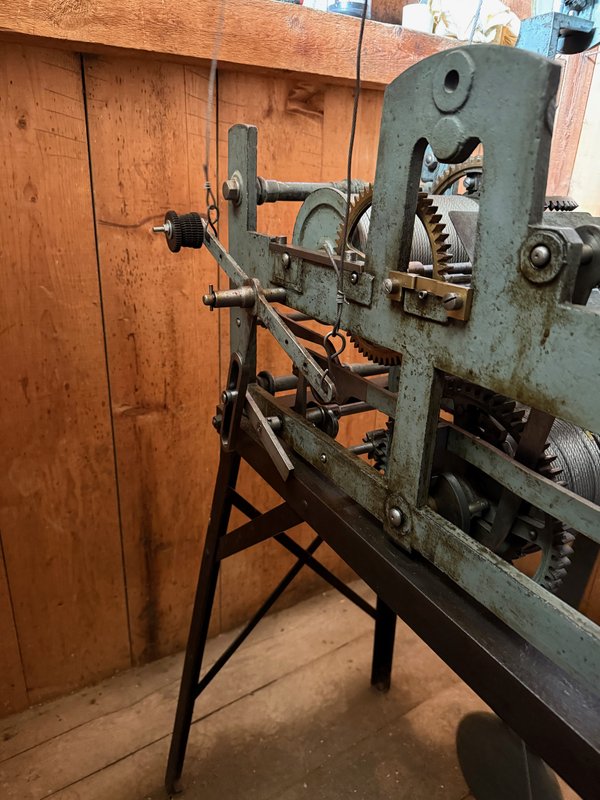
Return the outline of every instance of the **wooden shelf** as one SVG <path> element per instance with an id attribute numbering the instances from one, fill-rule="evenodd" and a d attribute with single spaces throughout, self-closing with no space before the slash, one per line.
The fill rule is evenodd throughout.
<path id="1" fill-rule="evenodd" d="M 219 25 L 220 13 L 224 14 L 219 60 L 221 68 L 272 70 L 306 74 L 329 79 L 333 82 L 352 82 L 355 74 L 355 49 L 360 20 L 346 16 L 318 11 L 271 0 L 244 0 L 243 4 L 219 0 L 191 3 L 187 0 L 130 0 L 117 4 L 111 0 L 50 4 L 45 0 L 32 0 L 25 4 L 8 1 L 0 5 L 0 33 L 12 39 L 35 38 L 40 43 L 89 52 L 101 53 L 116 49 L 132 53 L 207 61 L 211 59 Z M 383 88 L 400 73 L 422 58 L 455 45 L 451 40 L 406 30 L 398 26 L 369 21 L 366 25 L 362 59 L 363 84 L 372 88 Z"/>

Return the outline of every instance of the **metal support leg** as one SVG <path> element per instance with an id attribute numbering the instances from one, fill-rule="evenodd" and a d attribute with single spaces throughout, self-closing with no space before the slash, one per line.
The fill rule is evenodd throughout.
<path id="1" fill-rule="evenodd" d="M 219 540 L 226 533 L 232 506 L 230 490 L 235 488 L 241 456 L 235 452 L 227 453 L 222 450 L 219 466 L 194 604 L 173 732 L 165 779 L 166 791 L 171 795 L 181 791 L 179 784 L 182 771 L 202 663 L 208 632 L 211 612 L 213 605 L 220 563 L 217 557 Z"/>
<path id="2" fill-rule="evenodd" d="M 376 608 L 375 627 L 371 679 L 371 684 L 380 691 L 386 692 L 390 689 L 396 624 L 396 613 L 378 596 Z"/>

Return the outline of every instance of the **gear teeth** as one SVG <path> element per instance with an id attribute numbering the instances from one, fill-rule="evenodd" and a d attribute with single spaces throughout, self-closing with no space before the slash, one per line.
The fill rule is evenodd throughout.
<path id="1" fill-rule="evenodd" d="M 370 361 L 386 366 L 398 366 L 401 362 L 401 354 L 395 352 L 378 346 L 371 343 L 359 336 L 352 334 L 350 340 L 358 351 L 360 353 Z"/>
<path id="2" fill-rule="evenodd" d="M 443 280 L 452 256 L 448 233 L 432 197 L 424 192 L 419 192 L 417 196 L 416 215 L 423 225 L 430 244 L 432 253 L 433 273 L 436 278 Z M 349 338 L 361 354 L 371 361 L 387 366 L 397 366 L 401 361 L 401 355 L 390 350 L 371 343 L 358 335 L 351 334 Z M 350 209 L 348 230 L 352 232 L 356 223 L 372 204 L 372 185 L 369 185 L 355 197 Z M 336 252 L 341 253 L 343 241 L 344 227 L 343 222 L 339 229 L 336 244 Z"/>
<path id="3" fill-rule="evenodd" d="M 432 187 L 431 192 L 434 196 L 443 194 L 460 179 L 470 174 L 476 174 L 480 175 L 483 171 L 483 156 L 474 156 L 459 164 L 455 165 L 451 165 L 439 175 Z"/>
<path id="4" fill-rule="evenodd" d="M 578 208 L 578 204 L 572 197 L 550 196 L 545 199 L 544 209 L 548 211 L 573 211 Z"/>
<path id="5" fill-rule="evenodd" d="M 566 530 L 561 522 L 555 520 L 552 524 L 557 528 L 552 538 L 551 547 L 552 551 L 549 564 L 544 574 L 539 581 L 550 592 L 555 593 L 559 589 L 571 563 L 571 557 L 574 552 L 572 545 L 575 541 L 575 537 L 570 531 Z"/>

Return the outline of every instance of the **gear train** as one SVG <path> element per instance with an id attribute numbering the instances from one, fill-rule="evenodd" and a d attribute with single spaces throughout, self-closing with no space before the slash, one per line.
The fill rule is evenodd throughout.
<path id="1" fill-rule="evenodd" d="M 426 560 L 556 665 L 596 691 L 600 665 L 599 628 L 576 610 L 600 543 L 600 317 L 596 297 L 600 274 L 600 220 L 581 210 L 571 198 L 544 197 L 560 68 L 556 62 L 519 50 L 481 45 L 454 49 L 428 58 L 402 74 L 386 89 L 374 185 L 354 180 L 347 222 L 345 182 L 326 184 L 284 183 L 257 177 L 257 129 L 240 123 L 229 131 L 229 177 L 223 189 L 229 204 L 229 249 L 225 248 L 199 215 L 168 213 L 162 230 L 171 249 L 206 246 L 230 280 L 230 289 L 209 290 L 203 301 L 209 308 L 231 308 L 231 365 L 215 420 L 224 452 L 234 449 L 241 428 L 267 451 L 282 480 L 291 480 L 299 459 L 378 521 L 380 534 L 402 551 Z M 257 232 L 257 206 L 265 202 L 302 201 L 291 238 Z M 375 410 L 388 419 L 378 430 L 365 430 L 363 440 L 346 445 L 337 440 L 340 417 Z M 256 347 L 256 325 L 266 328 L 291 360 L 289 375 L 272 375 Z M 428 195 L 420 189 L 419 176 L 428 143 L 439 161 L 449 165 Z M 359 352 L 349 359 L 350 341 Z"/>

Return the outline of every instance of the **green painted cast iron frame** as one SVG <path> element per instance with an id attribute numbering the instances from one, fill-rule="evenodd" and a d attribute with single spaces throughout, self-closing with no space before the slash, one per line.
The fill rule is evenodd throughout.
<path id="1" fill-rule="evenodd" d="M 455 375 L 590 430 L 600 431 L 600 317 L 595 311 L 569 303 L 582 255 L 582 242 L 573 229 L 543 225 L 543 207 L 560 66 L 542 57 L 506 48 L 479 45 L 436 55 L 407 70 L 388 87 L 385 95 L 366 263 L 358 279 L 372 283 L 370 303 L 349 301 L 343 308 L 341 327 L 403 355 L 389 468 L 385 478 L 251 382 L 249 390 L 263 412 L 283 419 L 281 439 L 365 508 L 403 548 L 417 550 L 505 623 L 568 672 L 579 676 L 596 691 L 600 667 L 599 628 L 431 510 L 426 504 L 444 374 Z M 473 303 L 469 321 L 442 325 L 406 312 L 402 303 L 381 291 L 388 273 L 407 269 L 421 165 L 428 142 L 440 159 L 452 163 L 464 160 L 481 141 L 486 150 L 486 171 L 483 178 L 473 268 Z M 292 258 L 292 268 L 285 273 L 281 267 L 281 244 L 257 232 L 257 130 L 238 124 L 229 131 L 229 172 L 240 176 L 241 196 L 229 212 L 229 262 L 221 255 L 218 259 L 235 286 L 240 284 L 233 261 L 264 288 L 283 286 L 286 290 L 286 304 L 325 323 L 333 323 L 337 312 L 335 274 L 320 254 Z M 526 496 L 533 494 L 558 518 L 576 522 L 580 532 L 598 542 L 600 509 L 454 430 L 450 433 L 451 446 L 470 463 L 482 463 L 501 484 Z M 256 346 L 252 310 L 234 309 L 231 315 L 231 352 L 243 352 L 251 376 L 256 372 Z M 552 278 L 535 283 L 527 274 L 527 254 L 541 240 L 552 252 Z M 390 507 L 400 507 L 404 520 L 400 531 L 387 521 Z"/>

